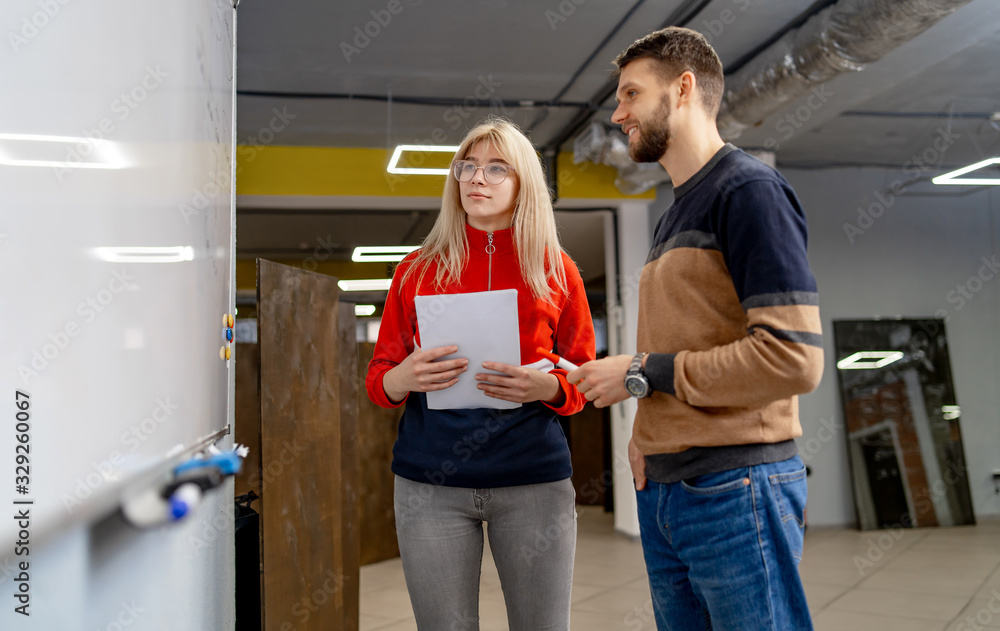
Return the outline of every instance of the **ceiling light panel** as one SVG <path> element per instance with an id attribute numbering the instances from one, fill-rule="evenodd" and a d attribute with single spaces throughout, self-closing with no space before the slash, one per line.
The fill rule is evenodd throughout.
<path id="1" fill-rule="evenodd" d="M 388 173 L 399 174 L 432 175 L 449 175 L 450 168 L 435 168 L 401 167 L 398 164 L 404 152 L 409 152 L 420 153 L 424 152 L 437 153 L 449 153 L 454 154 L 457 150 L 459 146 L 425 145 L 398 145 L 395 149 L 390 159 L 387 169 Z M 408 163 L 413 161 L 411 158 Z"/>
<path id="2" fill-rule="evenodd" d="M 359 246 L 354 249 L 352 256 L 352 261 L 359 262 L 397 262 L 402 260 L 407 255 L 418 248 L 420 246 Z"/>
<path id="3" fill-rule="evenodd" d="M 1000 157 L 994 157 L 982 161 L 933 178 L 932 182 L 937 185 L 1000 185 L 1000 171 L 993 165 L 1000 165 Z M 978 177 L 966 178 L 961 176 L 984 169 L 988 169 L 987 174 L 993 175 L 993 177 Z"/>
<path id="4" fill-rule="evenodd" d="M 904 357 L 904 353 L 897 351 L 860 351 L 838 361 L 837 365 L 838 369 L 844 370 L 855 369 L 879 369 L 900 360 Z"/>
<path id="5" fill-rule="evenodd" d="M 348 292 L 353 291 L 384 291 L 388 290 L 391 284 L 391 279 L 358 279 L 356 280 L 342 280 L 338 281 L 338 285 L 342 291 Z"/>

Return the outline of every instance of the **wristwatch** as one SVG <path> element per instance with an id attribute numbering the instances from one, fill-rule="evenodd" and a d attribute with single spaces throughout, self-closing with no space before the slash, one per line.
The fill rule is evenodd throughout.
<path id="1" fill-rule="evenodd" d="M 637 353 L 632 360 L 626 374 L 624 384 L 626 389 L 631 396 L 638 398 L 644 398 L 651 395 L 652 390 L 642 368 L 642 361 L 646 353 Z"/>

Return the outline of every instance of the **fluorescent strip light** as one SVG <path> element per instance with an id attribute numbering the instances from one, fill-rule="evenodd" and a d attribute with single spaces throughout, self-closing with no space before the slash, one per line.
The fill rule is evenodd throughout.
<path id="1" fill-rule="evenodd" d="M 994 157 L 933 178 L 932 182 L 937 185 L 1000 185 L 1000 178 L 979 178 L 957 179 L 960 176 L 994 164 L 1000 164 L 1000 157 Z"/>
<path id="2" fill-rule="evenodd" d="M 447 175 L 451 172 L 449 168 L 422 168 L 400 167 L 396 166 L 402 153 L 406 151 L 445 152 L 455 153 L 459 146 L 429 145 L 398 145 L 395 149 L 386 170 L 390 173 L 397 174 L 440 175 Z"/>
<path id="3" fill-rule="evenodd" d="M 352 256 L 352 261 L 359 262 L 397 262 L 402 260 L 407 255 L 420 246 L 359 246 L 354 249 Z"/>
<path id="4" fill-rule="evenodd" d="M 957 405 L 946 405 L 941 407 L 941 411 L 943 415 L 943 420 L 953 420 L 960 417 L 960 407 Z"/>
<path id="5" fill-rule="evenodd" d="M 0 134 L 0 141 L 63 143 L 69 145 L 89 144 L 95 151 L 95 155 L 99 155 L 100 160 L 90 161 L 83 161 L 79 151 L 72 147 L 67 150 L 67 158 L 71 153 L 82 159 L 76 161 L 47 160 L 33 159 L 16 159 L 0 152 L 0 165 L 13 166 L 89 169 L 120 169 L 128 166 L 118 150 L 116 143 L 103 139 L 80 137 L 22 134 Z"/>
<path id="6" fill-rule="evenodd" d="M 374 314 L 376 310 L 375 305 L 365 304 L 355 304 L 355 316 L 370 316 Z"/>
<path id="7" fill-rule="evenodd" d="M 849 369 L 878 369 L 900 360 L 904 357 L 904 353 L 897 351 L 863 351 L 858 352 L 838 361 L 837 365 L 838 369 L 844 370 Z M 861 361 L 863 360 L 876 360 L 874 361 Z"/>
<path id="8" fill-rule="evenodd" d="M 194 260 L 194 249 L 190 246 L 174 246 L 172 247 L 99 247 L 94 250 L 98 258 L 109 262 L 124 263 L 169 263 L 189 261 Z"/>
<path id="9" fill-rule="evenodd" d="M 338 285 L 342 291 L 385 291 L 389 289 L 391 283 L 391 279 L 361 279 L 359 280 L 342 280 L 338 281 Z"/>

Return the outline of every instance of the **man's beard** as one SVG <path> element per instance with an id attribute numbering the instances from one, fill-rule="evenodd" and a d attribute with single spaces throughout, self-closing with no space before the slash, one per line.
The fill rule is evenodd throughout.
<path id="1" fill-rule="evenodd" d="M 668 147 L 670 138 L 669 111 L 669 101 L 666 97 L 648 123 L 641 123 L 639 128 L 640 140 L 634 147 L 630 148 L 630 156 L 634 162 L 645 163 L 657 162 L 665 153 Z"/>

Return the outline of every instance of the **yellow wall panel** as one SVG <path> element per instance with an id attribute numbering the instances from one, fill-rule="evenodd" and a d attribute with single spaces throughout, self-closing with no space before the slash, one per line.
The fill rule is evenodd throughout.
<path id="1" fill-rule="evenodd" d="M 390 196 L 439 197 L 443 190 L 444 176 L 424 175 L 395 175 L 385 171 L 390 155 L 385 149 L 270 146 L 239 146 L 237 153 L 237 195 Z M 561 198 L 616 199 L 654 199 L 656 194 L 652 190 L 637 196 L 624 196 L 614 185 L 616 170 L 608 166 L 589 163 L 573 165 L 571 152 L 560 153 L 558 164 Z"/>

